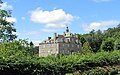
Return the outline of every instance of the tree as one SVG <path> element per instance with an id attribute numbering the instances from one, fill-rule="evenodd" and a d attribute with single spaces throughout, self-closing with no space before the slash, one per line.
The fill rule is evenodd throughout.
<path id="1" fill-rule="evenodd" d="M 77 33 L 79 39 L 80 39 L 81 44 L 82 42 L 82 47 L 83 45 L 86 41 L 84 37 L 82 35 L 78 34 Z"/>
<path id="2" fill-rule="evenodd" d="M 95 32 L 94 28 L 91 32 L 90 30 L 90 35 L 94 36 Z"/>
<path id="3" fill-rule="evenodd" d="M 32 41 L 30 42 L 30 46 L 32 46 L 33 48 L 34 45 Z"/>
<path id="4" fill-rule="evenodd" d="M 120 50 L 120 39 L 119 37 L 116 41 L 115 39 L 115 42 L 114 45 L 115 43 L 114 50 Z"/>
<path id="5" fill-rule="evenodd" d="M 103 36 L 102 31 L 99 30 L 95 32 L 95 30 L 90 31 L 88 34 L 83 34 L 83 37 L 86 39 L 87 43 L 88 41 L 91 47 L 93 52 L 97 52 L 100 48 L 103 38 Z"/>
<path id="6" fill-rule="evenodd" d="M 92 48 L 90 47 L 89 42 L 85 42 L 83 45 L 81 52 L 82 53 L 84 54 L 92 52 Z"/>
<path id="7" fill-rule="evenodd" d="M 95 32 L 94 40 L 95 44 L 94 43 L 95 47 L 95 50 L 93 51 L 97 52 L 99 50 L 103 40 L 103 35 L 101 30 L 99 30 Z"/>
<path id="8" fill-rule="evenodd" d="M 29 52 L 34 55 L 38 55 L 39 51 L 39 46 L 34 46 L 33 42 L 31 41 L 29 44 L 30 48 L 29 46 Z"/>
<path id="9" fill-rule="evenodd" d="M 107 38 L 106 40 L 102 42 L 101 46 L 101 50 L 107 51 L 111 51 L 114 50 L 114 39 L 112 38 Z"/>
<path id="10" fill-rule="evenodd" d="M 9 22 L 8 23 L 7 18 L 11 17 L 11 11 L 9 10 L 1 10 L 0 8 L 0 41 L 5 42 L 10 42 L 14 40 L 14 39 L 18 37 L 14 34 L 12 33 L 17 31 L 16 30 L 14 27 L 14 23 L 13 22 Z M 0 0 L 0 4 L 2 4 L 2 1 Z"/>

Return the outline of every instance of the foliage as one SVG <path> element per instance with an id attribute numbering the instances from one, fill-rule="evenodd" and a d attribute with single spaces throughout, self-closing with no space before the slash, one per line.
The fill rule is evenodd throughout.
<path id="1" fill-rule="evenodd" d="M 115 50 L 120 50 L 120 38 L 116 40 L 114 44 L 115 44 L 114 49 Z"/>
<path id="2" fill-rule="evenodd" d="M 84 75 L 91 75 L 110 74 L 112 75 L 117 74 L 120 69 L 119 64 L 120 66 L 120 50 L 113 50 L 115 49 L 119 49 L 119 45 L 120 39 L 119 40 L 120 34 L 120 28 L 119 24 L 117 28 L 110 28 L 103 32 L 103 33 L 99 30 L 97 31 L 93 30 L 87 34 L 83 34 L 83 35 L 78 34 L 78 35 L 81 40 L 83 51 L 82 49 L 83 54 L 80 53 L 67 55 L 60 54 L 56 56 L 52 55 L 53 56 L 43 57 L 39 57 L 34 55 L 34 53 L 38 53 L 35 51 L 39 48 L 34 46 L 32 42 L 29 43 L 28 41 L 19 39 L 18 41 L 13 39 L 17 38 L 15 37 L 17 36 L 12 33 L 17 31 L 16 30 L 13 26 L 15 25 L 13 23 L 6 21 L 6 18 L 11 17 L 11 11 L 5 10 L 0 10 L 0 40 L 3 42 L 0 42 L 0 74 L 3 75 L 46 75 L 62 75 L 69 74 L 73 73 L 75 75 L 81 73 Z M 101 46 L 101 48 L 105 51 L 98 52 Z M 93 52 L 91 51 L 96 52 L 98 53 L 92 53 Z M 1 3 L 3 2 L 0 0 L 0 4 Z M 115 44 L 114 42 L 115 40 Z"/>
<path id="3" fill-rule="evenodd" d="M 118 73 L 120 69 L 120 66 L 118 65 L 114 65 L 116 66 L 109 66 L 97 67 L 90 70 L 86 71 L 79 75 L 115 75 L 120 73 Z"/>
<path id="4" fill-rule="evenodd" d="M 88 42 L 85 42 L 83 45 L 82 50 L 80 51 L 83 55 L 84 54 L 92 52 L 92 48 L 90 46 Z"/>
<path id="5" fill-rule="evenodd" d="M 87 42 L 89 42 L 90 46 L 92 49 L 91 48 L 92 52 L 98 52 L 100 48 L 103 38 L 103 35 L 101 31 L 99 30 L 95 32 L 93 29 L 92 31 L 87 34 L 83 34 L 82 37 L 84 37 Z"/>
<path id="6" fill-rule="evenodd" d="M 19 50 L 27 53 L 28 54 L 34 55 L 32 54 L 34 54 L 34 50 L 33 52 L 34 48 L 35 47 L 31 46 L 30 45 L 28 42 L 28 41 L 20 39 L 19 40 L 15 40 L 12 42 L 2 42 L 0 45 L 0 50 L 8 50 L 12 51 L 12 50 L 16 52 Z"/>
<path id="7" fill-rule="evenodd" d="M 108 29 L 104 31 L 103 36 L 104 34 L 104 39 L 103 37 L 104 40 L 110 37 L 116 39 L 118 39 L 120 36 L 120 28 L 118 27 L 114 28 L 116 27 L 112 28 L 108 28 Z"/>
<path id="8" fill-rule="evenodd" d="M 5 75 L 16 75 L 14 74 L 21 75 L 26 75 L 24 74 L 31 75 L 65 75 L 67 73 L 72 73 L 78 70 L 82 72 L 89 70 L 95 67 L 102 67 L 102 66 L 118 64 L 120 63 L 120 51 L 117 50 L 112 52 L 100 52 L 95 54 L 91 53 L 84 55 L 79 54 L 63 55 L 54 56 L 42 57 L 38 57 L 27 54 L 26 53 L 26 52 L 19 50 L 18 49 L 16 53 L 16 50 L 5 50 L 1 49 L 0 56 L 0 74 Z"/>
<path id="9" fill-rule="evenodd" d="M 30 45 L 30 46 L 34 46 L 33 42 L 31 40 Z"/>
<path id="10" fill-rule="evenodd" d="M 85 38 L 86 42 L 89 42 L 90 46 L 91 47 L 93 52 L 97 52 L 100 51 L 102 43 L 108 39 L 109 38 L 114 38 L 115 43 L 116 42 L 120 40 L 117 39 L 120 39 L 119 36 L 120 38 L 120 27 L 119 26 L 120 24 L 118 24 L 118 26 L 113 28 L 109 28 L 103 32 L 99 30 L 97 31 L 93 30 L 86 34 L 81 35 L 79 34 L 81 37 Z M 114 46 L 116 46 L 115 44 Z M 83 45 L 82 44 L 82 46 L 83 46 Z M 115 47 L 114 48 L 115 50 Z M 112 48 L 112 50 L 113 50 L 113 49 Z"/>
<path id="11" fill-rule="evenodd" d="M 82 45 L 83 47 L 83 45 L 86 41 L 84 37 L 82 35 L 78 34 L 77 33 L 79 40 L 80 38 L 80 41 Z"/>
<path id="12" fill-rule="evenodd" d="M 14 34 L 12 33 L 17 31 L 16 30 L 13 26 L 15 25 L 11 22 L 9 22 L 8 23 L 7 18 L 11 17 L 11 11 L 7 10 L 1 10 L 0 8 L 0 41 L 5 42 L 9 42 L 14 40 L 17 36 Z M 3 1 L 0 1 L 0 5 L 2 2 Z"/>
<path id="13" fill-rule="evenodd" d="M 110 51 L 114 50 L 114 39 L 112 38 L 107 38 L 106 40 L 102 42 L 101 49 L 102 50 L 106 51 Z"/>

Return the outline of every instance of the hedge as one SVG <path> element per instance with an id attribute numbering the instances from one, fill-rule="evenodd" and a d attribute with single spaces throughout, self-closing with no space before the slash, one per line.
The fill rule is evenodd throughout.
<path id="1" fill-rule="evenodd" d="M 3 75 L 65 75 L 67 73 L 74 73 L 74 72 L 79 70 L 81 72 L 91 72 L 90 70 L 96 71 L 99 67 L 110 66 L 116 65 L 120 65 L 120 51 L 118 50 L 111 52 L 100 52 L 93 54 L 95 53 L 89 53 L 85 55 L 81 55 L 80 53 L 68 55 L 62 55 L 54 56 L 42 57 L 27 55 L 26 54 L 21 52 L 21 51 L 16 52 L 12 51 L 7 52 L 6 50 L 7 55 L 3 54 L 5 53 L 0 52 L 0 74 Z M 100 70 L 102 70 L 101 68 Z"/>

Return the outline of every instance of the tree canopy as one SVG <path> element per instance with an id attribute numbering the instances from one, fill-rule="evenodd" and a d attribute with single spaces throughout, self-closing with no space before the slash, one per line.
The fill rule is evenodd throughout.
<path id="1" fill-rule="evenodd" d="M 16 29 L 14 27 L 14 23 L 12 22 L 7 21 L 7 18 L 11 17 L 11 11 L 9 10 L 4 10 L 0 9 L 0 41 L 5 42 L 10 42 L 14 40 L 14 39 L 18 37 L 14 34 L 12 33 L 16 32 Z M 0 4 L 2 4 L 2 1 L 0 0 Z"/>

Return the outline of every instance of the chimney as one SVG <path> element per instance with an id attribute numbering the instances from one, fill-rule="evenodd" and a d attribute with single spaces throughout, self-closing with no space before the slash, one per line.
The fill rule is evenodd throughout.
<path id="1" fill-rule="evenodd" d="M 48 40 L 52 39 L 50 38 L 52 37 L 48 37 Z"/>
<path id="2" fill-rule="evenodd" d="M 54 33 L 54 44 L 56 41 L 57 33 Z"/>

